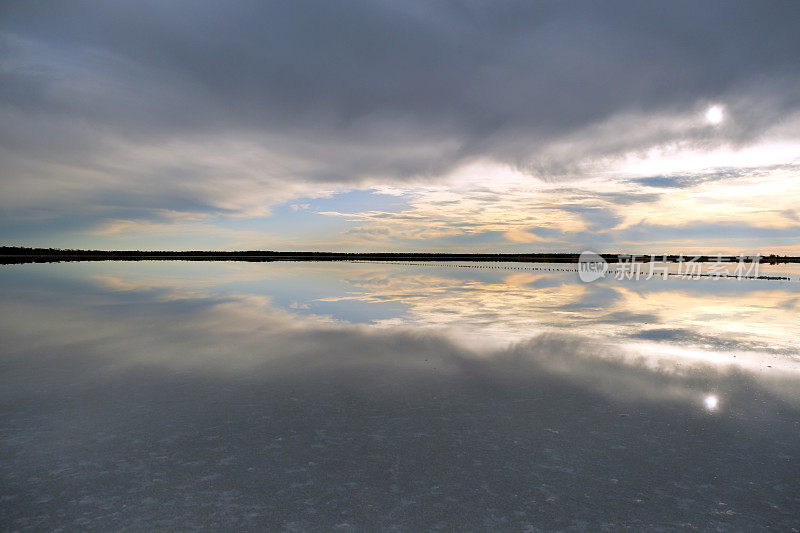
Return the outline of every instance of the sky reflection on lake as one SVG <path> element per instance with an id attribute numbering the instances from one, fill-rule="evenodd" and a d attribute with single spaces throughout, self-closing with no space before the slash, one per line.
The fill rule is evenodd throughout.
<path id="1" fill-rule="evenodd" d="M 679 280 L 578 282 L 576 273 L 527 269 L 518 265 L 469 266 L 354 263 L 105 263 L 5 266 L 0 271 L 2 352 L 0 382 L 0 462 L 3 529 L 107 528 L 328 529 L 593 530 L 645 527 L 752 530 L 797 527 L 800 515 L 800 320 L 800 283 L 775 281 Z"/>

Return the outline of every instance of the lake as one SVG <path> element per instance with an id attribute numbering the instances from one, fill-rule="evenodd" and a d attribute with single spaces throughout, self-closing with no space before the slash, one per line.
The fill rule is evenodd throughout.
<path id="1" fill-rule="evenodd" d="M 571 265 L 324 262 L 173 262 L 144 261 L 13 265 L 0 266 L 0 499 L 1 530 L 169 529 L 411 531 L 428 530 L 593 531 L 652 528 L 658 530 L 800 530 L 800 288 L 797 265 L 763 266 L 763 272 L 786 274 L 791 280 L 661 279 L 580 281 Z"/>

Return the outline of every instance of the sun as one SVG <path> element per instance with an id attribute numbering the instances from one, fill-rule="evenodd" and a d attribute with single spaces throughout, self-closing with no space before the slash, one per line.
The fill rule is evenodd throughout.
<path id="1" fill-rule="evenodd" d="M 713 125 L 718 125 L 723 121 L 724 117 L 724 112 L 722 107 L 718 105 L 715 105 L 708 108 L 705 114 L 706 121 Z"/>
<path id="2" fill-rule="evenodd" d="M 707 409 L 711 411 L 716 410 L 718 406 L 718 398 L 714 395 L 710 395 L 705 398 L 703 402 L 706 408 Z"/>

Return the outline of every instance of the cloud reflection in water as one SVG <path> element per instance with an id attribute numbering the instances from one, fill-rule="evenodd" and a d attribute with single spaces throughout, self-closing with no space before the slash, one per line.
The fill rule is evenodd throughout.
<path id="1" fill-rule="evenodd" d="M 800 510 L 797 431 L 800 410 L 796 352 L 788 351 L 798 336 L 790 321 L 797 292 L 771 284 L 711 287 L 676 284 L 581 285 L 567 275 L 380 265 L 324 264 L 104 264 L 26 266 L 3 270 L 2 472 L 5 490 L 4 521 L 16 527 L 186 527 L 308 529 L 338 527 L 420 529 L 442 525 L 459 529 L 589 528 L 656 525 L 743 528 L 790 525 Z M 347 321 L 365 308 L 383 304 L 384 319 Z M 746 326 L 747 338 L 728 334 Z"/>

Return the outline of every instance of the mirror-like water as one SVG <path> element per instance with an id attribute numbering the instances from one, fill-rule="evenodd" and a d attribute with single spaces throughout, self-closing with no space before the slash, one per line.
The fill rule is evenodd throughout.
<path id="1" fill-rule="evenodd" d="M 190 527 L 263 530 L 354 529 L 612 530 L 650 526 L 677 529 L 789 530 L 800 522 L 800 283 L 795 281 L 651 279 L 582 283 L 562 265 L 425 265 L 357 263 L 279 263 L 105 262 L 5 266 L 0 269 L 0 426 L 1 522 L 6 529 L 96 528 L 170 529 Z M 797 272 L 777 264 L 769 272 Z"/>

